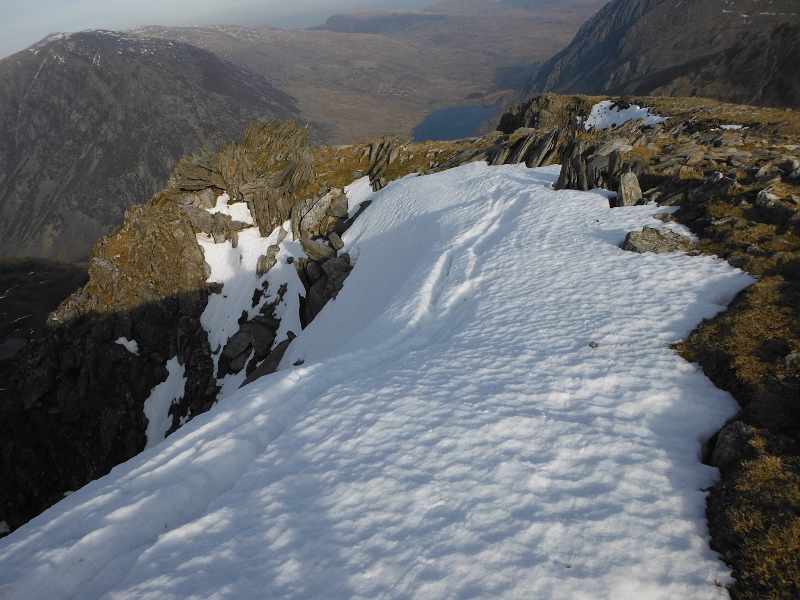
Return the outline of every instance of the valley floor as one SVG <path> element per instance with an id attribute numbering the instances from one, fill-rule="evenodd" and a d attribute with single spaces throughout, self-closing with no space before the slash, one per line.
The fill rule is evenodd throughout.
<path id="1" fill-rule="evenodd" d="M 492 167 L 478 162 L 433 175 L 400 179 L 370 197 L 373 203 L 343 238 L 355 266 L 342 291 L 294 341 L 278 370 L 231 395 L 160 443 L 79 490 L 0 542 L 0 598 L 255 598 L 498 597 L 521 598 L 727 598 L 731 572 L 709 547 L 704 492 L 719 474 L 700 462 L 702 445 L 737 409 L 736 403 L 669 347 L 717 312 L 754 279 L 716 257 L 623 252 L 619 247 L 628 231 L 646 226 L 687 230 L 651 217 L 674 208 L 651 205 L 610 209 L 603 192 L 553 191 L 559 168 Z"/>

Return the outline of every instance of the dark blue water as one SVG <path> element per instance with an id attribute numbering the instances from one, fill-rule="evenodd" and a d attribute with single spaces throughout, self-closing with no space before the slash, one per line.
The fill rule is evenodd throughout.
<path id="1" fill-rule="evenodd" d="M 413 129 L 413 141 L 436 141 L 461 139 L 478 135 L 478 130 L 487 120 L 500 114 L 502 111 L 496 108 L 491 108 L 474 105 L 463 105 L 437 110 L 427 115 L 423 121 Z"/>

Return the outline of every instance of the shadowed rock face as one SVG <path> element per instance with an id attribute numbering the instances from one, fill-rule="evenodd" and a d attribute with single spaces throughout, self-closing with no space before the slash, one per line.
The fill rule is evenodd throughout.
<path id="1" fill-rule="evenodd" d="M 767 9 L 755 0 L 615 0 L 603 8 L 581 28 L 570 45 L 539 68 L 530 81 L 528 93 L 545 91 L 592 94 L 638 94 L 667 93 L 671 95 L 703 95 L 724 100 L 753 102 L 773 106 L 799 106 L 797 69 L 789 66 L 796 56 L 800 11 L 796 2 L 789 0 L 773 0 Z"/>
<path id="2" fill-rule="evenodd" d="M 122 224 L 124 210 L 147 199 L 162 187 L 180 158 L 205 144 L 242 136 L 248 123 L 257 118 L 291 118 L 298 115 L 292 98 L 274 88 L 262 77 L 235 66 L 206 51 L 181 43 L 95 31 L 50 39 L 0 62 L 0 256 L 38 256 L 74 261 L 87 260 L 97 239 Z"/>

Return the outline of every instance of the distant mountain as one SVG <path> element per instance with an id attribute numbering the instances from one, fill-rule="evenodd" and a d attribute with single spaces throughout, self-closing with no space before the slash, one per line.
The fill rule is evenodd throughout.
<path id="1" fill-rule="evenodd" d="M 609 2 L 606 0 L 500 0 L 500 3 L 510 7 L 514 7 L 530 9 L 539 9 L 543 8 L 568 10 L 585 9 L 597 10 Z"/>
<path id="2" fill-rule="evenodd" d="M 581 28 L 570 45 L 540 67 L 531 80 L 527 90 L 529 94 L 545 91 L 593 94 L 660 94 L 712 96 L 721 99 L 777 106 L 799 106 L 797 57 L 800 4 L 795 0 L 772 0 L 767 4 L 758 0 L 614 0 L 605 6 Z"/>
<path id="3" fill-rule="evenodd" d="M 164 186 L 170 172 L 182 156 L 209 143 L 243 136 L 246 125 L 254 119 L 273 117 L 285 120 L 299 117 L 293 98 L 273 87 L 266 79 L 223 60 L 209 52 L 181 43 L 101 31 L 52 36 L 32 48 L 0 61 L 0 256 L 35 256 L 74 261 L 87 260 L 97 239 L 121 224 L 125 210 L 144 201 Z"/>
<path id="4" fill-rule="evenodd" d="M 213 26 L 180 28 L 146 27 L 132 33 L 177 40 L 206 49 L 240 66 L 259 73 L 298 100 L 298 107 L 309 120 L 331 124 L 332 143 L 356 143 L 381 134 L 408 134 L 431 112 L 461 104 L 476 103 L 504 108 L 521 99 L 519 94 L 536 66 L 564 48 L 597 8 L 580 1 L 534 9 L 513 7 L 490 0 L 440 0 L 423 11 L 374 11 L 337 15 L 315 28 L 288 31 L 262 27 Z"/>
<path id="5" fill-rule="evenodd" d="M 420 12 L 370 11 L 358 13 L 340 14 L 330 17 L 324 24 L 310 29 L 317 30 L 323 30 L 344 33 L 364 33 L 382 35 L 391 35 L 426 27 L 435 23 L 440 23 L 448 19 L 444 14 L 432 14 Z"/>

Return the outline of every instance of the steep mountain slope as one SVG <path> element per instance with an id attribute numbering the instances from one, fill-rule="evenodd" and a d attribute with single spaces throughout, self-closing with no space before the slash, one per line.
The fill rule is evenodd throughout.
<path id="1" fill-rule="evenodd" d="M 142 34 L 183 41 L 215 53 L 247 69 L 260 73 L 298 100 L 298 107 L 309 120 L 332 124 L 332 142 L 355 143 L 383 134 L 409 135 L 430 111 L 474 101 L 503 108 L 519 99 L 519 91 L 532 72 L 532 68 L 565 47 L 581 25 L 596 9 L 584 4 L 573 10 L 550 6 L 531 10 L 509 7 L 491 0 L 457 1 L 434 4 L 424 12 L 372 12 L 338 15 L 314 29 L 289 31 L 228 26 L 185 28 L 148 27 L 138 30 Z"/>
<path id="2" fill-rule="evenodd" d="M 800 79 L 797 75 L 797 62 L 800 55 L 800 24 L 783 23 L 772 29 L 740 34 L 732 47 L 713 58 L 698 71 L 677 78 L 665 86 L 654 89 L 654 93 L 681 96 L 689 95 L 724 98 L 737 103 L 772 106 L 800 107 Z"/>
<path id="3" fill-rule="evenodd" d="M 0 531 L 11 529 L 123 459 L 160 442 L 218 400 L 217 412 L 157 449 L 65 501 L 65 518 L 45 515 L 2 544 L 0 584 L 50 597 L 63 580 L 47 577 L 54 564 L 80 565 L 69 584 L 93 594 L 120 584 L 130 597 L 163 584 L 185 597 L 198 579 L 148 574 L 196 568 L 196 556 L 238 548 L 243 540 L 280 534 L 254 567 L 257 577 L 238 577 L 223 559 L 200 588 L 257 581 L 279 593 L 310 595 L 305 582 L 343 582 L 333 595 L 352 596 L 350 583 L 374 597 L 371 580 L 424 594 L 429 583 L 460 590 L 464 578 L 445 575 L 454 563 L 482 573 L 487 564 L 452 554 L 439 542 L 454 539 L 445 514 L 479 519 L 464 534 L 469 546 L 514 554 L 547 546 L 516 571 L 504 553 L 496 565 L 511 581 L 527 581 L 517 595 L 576 587 L 610 571 L 583 516 L 620 519 L 612 529 L 644 540 L 619 542 L 622 579 L 638 581 L 655 596 L 720 596 L 728 579 L 706 547 L 702 500 L 711 472 L 698 466 L 699 443 L 708 439 L 706 459 L 726 477 L 714 527 L 714 546 L 736 570 L 743 588 L 760 592 L 762 564 L 783 591 L 800 582 L 792 536 L 800 521 L 796 402 L 800 385 L 796 263 L 800 254 L 800 164 L 796 157 L 800 119 L 794 112 L 722 104 L 702 99 L 642 98 L 651 110 L 574 96 L 539 102 L 543 115 L 516 110 L 526 128 L 453 143 L 408 144 L 391 137 L 360 145 L 308 148 L 308 131 L 274 123 L 252 124 L 243 142 L 181 160 L 165 191 L 129 214 L 124 227 L 97 246 L 87 285 L 54 313 L 48 338 L 23 350 L 10 392 L 0 399 Z M 740 398 L 745 409 L 722 433 L 707 439 L 734 406 L 664 347 L 731 300 L 712 277 L 747 279 L 716 257 L 760 277 L 718 321 L 707 321 L 681 350 Z M 413 555 L 427 558 L 407 579 L 364 578 L 364 566 L 403 563 L 396 540 L 382 536 L 400 523 Z M 625 229 L 649 225 L 627 237 L 626 249 L 644 250 L 634 237 L 677 238 L 695 256 L 637 257 L 619 250 Z M 638 176 L 647 205 L 608 209 L 610 193 L 575 195 L 560 188 L 616 188 Z M 536 421 L 519 438 L 519 448 L 537 448 L 534 458 L 505 445 L 477 472 L 474 460 L 507 439 L 511 414 Z M 564 506 L 573 507 L 577 537 L 560 528 L 545 544 L 519 538 L 533 522 L 550 528 Z M 607 451 L 621 438 L 637 446 L 603 463 L 574 451 L 607 423 L 614 425 L 595 447 Z M 639 550 L 660 527 L 629 512 L 632 506 L 665 523 L 668 540 L 655 564 Z M 701 388 L 728 407 L 687 436 Z M 474 166 L 454 174 L 437 172 L 484 159 L 492 165 L 562 163 L 560 174 Z M 520 501 L 537 500 L 522 514 L 505 500 L 475 508 L 475 497 L 505 499 L 518 483 Z M 625 489 L 596 480 L 610 468 L 634 464 Z M 418 483 L 452 476 L 452 487 L 427 497 Z M 469 434 L 494 410 L 499 418 L 479 444 Z M 637 477 L 654 475 L 666 498 L 650 493 L 637 504 L 628 500 L 657 482 Z M 535 458 L 547 480 L 515 476 Z M 417 441 L 453 424 L 440 448 Z M 554 461 L 543 460 L 536 441 L 555 433 L 545 448 L 559 448 Z M 380 554 L 355 554 L 354 530 Z M 703 238 L 697 244 L 679 234 L 678 218 Z M 372 222 L 365 200 L 389 199 Z M 666 371 L 642 373 L 643 360 L 657 357 Z M 453 468 L 453 442 L 466 450 L 464 466 Z M 785 538 L 783 556 L 757 548 Z M 375 504 L 399 498 L 398 509 L 374 512 Z M 508 481 L 492 483 L 480 473 L 512 473 Z M 369 472 L 371 490 L 348 487 Z M 525 396 L 544 381 L 553 381 L 535 400 Z M 234 565 L 250 569 L 248 545 Z M 387 431 L 385 415 L 399 416 L 396 431 Z M 567 437 L 555 423 L 561 415 L 571 428 Z M 730 523 L 742 510 L 759 518 Z M 622 113 L 651 119 L 621 123 Z M 424 495 L 432 512 L 416 513 Z M 420 542 L 442 552 L 421 555 Z M 539 356 L 542 377 L 529 377 Z M 587 379 L 574 370 L 592 364 Z M 761 479 L 736 479 L 743 470 Z M 444 514 L 448 498 L 459 510 Z M 297 565 L 298 547 L 309 562 Z"/>
<path id="4" fill-rule="evenodd" d="M 46 333 L 46 321 L 49 314 L 56 309 L 63 299 L 85 284 L 88 278 L 85 266 L 45 259 L 27 258 L 7 258 L 0 258 L 0 370 L 4 370 L 5 362 L 9 359 L 30 340 L 44 337 Z"/>
<path id="5" fill-rule="evenodd" d="M 225 61 L 208 52 L 181 43 L 98 31 L 56 36 L 0 62 L 0 256 L 39 256 L 75 261 L 87 259 L 97 239 L 121 224 L 124 211 L 161 189 L 180 157 L 209 143 L 240 136 L 250 120 L 267 117 L 292 118 L 298 115 L 293 99 L 271 86 L 264 78 Z"/>
<path id="6" fill-rule="evenodd" d="M 797 35 L 795 27 L 779 27 L 785 23 L 797 25 L 800 20 L 800 9 L 794 0 L 772 0 L 766 4 L 757 0 L 614 0 L 603 8 L 581 28 L 570 45 L 539 68 L 529 83 L 529 92 L 637 94 L 661 93 L 706 95 L 726 100 L 748 100 L 774 106 L 798 106 L 796 69 L 786 68 L 796 56 Z"/>

